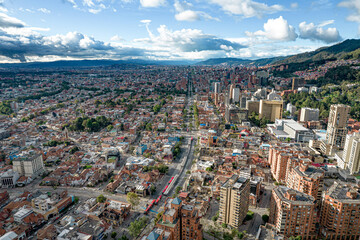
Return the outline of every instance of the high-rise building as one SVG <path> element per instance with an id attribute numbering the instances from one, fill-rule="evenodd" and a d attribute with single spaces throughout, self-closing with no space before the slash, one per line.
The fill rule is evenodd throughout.
<path id="1" fill-rule="evenodd" d="M 260 100 L 259 111 L 259 118 L 265 118 L 273 122 L 275 122 L 275 119 L 280 119 L 282 118 L 283 106 L 283 102 L 281 99 L 280 101 L 276 100 Z"/>
<path id="2" fill-rule="evenodd" d="M 233 96 L 233 94 L 234 88 L 235 88 L 233 84 L 230 84 L 229 92 L 228 96 L 229 96 L 230 103 L 234 102 L 233 101 L 233 97 L 232 99 Z"/>
<path id="3" fill-rule="evenodd" d="M 45 170 L 43 162 L 43 158 L 41 154 L 38 154 L 34 152 L 29 152 L 13 160 L 13 169 L 20 174 L 20 176 L 32 177 L 33 178 L 42 174 Z"/>
<path id="4" fill-rule="evenodd" d="M 355 133 L 351 134 L 347 134 L 344 147 L 343 153 L 342 151 L 342 156 L 337 155 L 335 156 L 337 160 L 337 164 L 340 168 L 349 170 L 350 174 L 352 174 L 356 173 L 360 171 L 360 133 Z"/>
<path id="5" fill-rule="evenodd" d="M 335 105 L 331 105 L 330 110 L 327 129 L 326 136 L 326 140 L 322 142 L 320 148 L 323 153 L 327 155 L 333 155 L 335 152 L 335 150 L 341 149 L 344 147 L 347 130 L 347 124 L 349 118 L 350 106 L 345 105 L 341 104 L 337 104 Z"/>
<path id="6" fill-rule="evenodd" d="M 161 219 L 156 223 L 156 227 L 165 231 L 171 232 L 172 238 L 170 239 L 189 240 L 202 240 L 202 226 L 200 223 L 200 219 L 198 211 L 193 205 L 184 202 L 178 198 L 170 199 L 165 202 L 164 213 Z"/>
<path id="7" fill-rule="evenodd" d="M 299 121 L 301 122 L 314 121 L 318 121 L 319 119 L 319 109 L 307 108 L 301 108 L 300 117 Z"/>
<path id="8" fill-rule="evenodd" d="M 232 93 L 232 97 L 233 103 L 236 103 L 240 101 L 240 88 L 234 88 Z"/>
<path id="9" fill-rule="evenodd" d="M 341 239 L 359 239 L 360 235 L 360 193 L 359 187 L 354 184 L 339 182 L 336 181 L 323 195 L 321 213 L 321 219 L 320 223 L 321 227 L 321 233 L 325 238 L 330 240 Z"/>
<path id="10" fill-rule="evenodd" d="M 291 188 L 309 195 L 313 196 L 317 201 L 317 203 L 320 203 L 323 186 L 325 172 L 321 169 L 311 166 L 307 164 L 301 164 L 294 168 L 290 169 L 290 171 L 287 175 L 287 179 L 286 181 L 287 187 Z"/>
<path id="11" fill-rule="evenodd" d="M 232 227 L 237 228 L 241 225 L 248 211 L 249 204 L 250 188 L 250 179 L 237 176 L 239 175 L 234 175 L 229 179 L 221 186 L 220 195 L 219 220 L 220 223 L 226 223 Z"/>
<path id="12" fill-rule="evenodd" d="M 215 82 L 214 85 L 214 93 L 218 93 L 218 95 L 221 91 L 220 87 L 220 83 L 219 82 Z"/>
<path id="13" fill-rule="evenodd" d="M 300 236 L 304 239 L 316 239 L 316 218 L 317 214 L 315 201 L 314 197 L 298 191 L 282 186 L 280 186 L 273 189 L 271 199 L 270 205 L 270 209 L 269 222 L 274 225 L 276 232 L 284 235 L 286 239 L 292 236 Z"/>

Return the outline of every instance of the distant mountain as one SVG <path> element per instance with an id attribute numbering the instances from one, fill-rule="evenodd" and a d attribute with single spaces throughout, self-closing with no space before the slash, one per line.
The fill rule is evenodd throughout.
<path id="1" fill-rule="evenodd" d="M 64 60 L 49 62 L 40 62 L 18 63 L 6 63 L 0 64 L 0 68 L 79 68 L 109 66 L 116 66 L 137 67 L 147 65 L 189 65 L 194 63 L 190 61 L 159 61 L 137 60 L 109 60 L 105 59 L 103 60 Z"/>
<path id="2" fill-rule="evenodd" d="M 332 60 L 357 57 L 359 56 L 360 43 L 360 39 L 349 39 L 337 44 L 327 47 L 323 47 L 318 49 L 314 51 L 303 53 L 291 56 L 288 57 L 279 61 L 274 62 L 274 64 L 279 65 L 279 64 L 300 63 L 309 61 L 313 61 Z"/>
<path id="3" fill-rule="evenodd" d="M 248 59 L 232 58 L 216 58 L 210 59 L 196 63 L 195 65 L 205 66 L 218 65 L 255 65 L 260 66 L 274 63 L 275 62 L 279 61 L 286 58 L 287 57 L 276 57 L 272 58 L 268 58 L 253 60 Z"/>

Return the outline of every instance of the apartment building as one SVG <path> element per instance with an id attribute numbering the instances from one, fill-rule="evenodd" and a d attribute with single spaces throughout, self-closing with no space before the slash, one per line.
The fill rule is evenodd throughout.
<path id="1" fill-rule="evenodd" d="M 310 239 L 316 239 L 316 221 L 317 211 L 316 209 L 315 198 L 311 196 L 296 190 L 288 188 L 284 186 L 280 186 L 273 189 L 271 199 L 270 205 L 270 209 L 269 222 L 274 225 L 274 227 L 277 233 L 282 234 L 287 238 L 294 236 L 301 236 L 303 240 Z"/>
<path id="2" fill-rule="evenodd" d="M 358 173 L 360 170 L 360 133 L 355 133 L 351 134 L 347 134 L 346 138 L 343 152 L 339 154 L 335 154 L 335 156 L 337 160 L 337 164 L 340 168 L 349 170 L 350 174 Z"/>
<path id="3" fill-rule="evenodd" d="M 180 198 L 175 198 L 167 201 L 164 208 L 164 213 L 161 219 L 156 223 L 156 227 L 165 231 L 171 233 L 172 238 L 168 238 L 175 240 L 202 240 L 202 226 L 200 223 L 200 219 L 198 211 L 193 205 L 183 202 Z"/>
<path id="4" fill-rule="evenodd" d="M 277 182 L 285 183 L 287 178 L 287 174 L 289 173 L 292 168 L 294 168 L 302 163 L 311 162 L 308 155 L 306 153 L 295 147 L 291 147 L 278 145 L 276 146 L 271 146 L 269 150 L 269 154 L 268 161 L 270 165 L 272 177 L 273 176 Z"/>
<path id="5" fill-rule="evenodd" d="M 288 187 L 304 193 L 313 196 L 317 202 L 317 205 L 321 200 L 321 198 L 325 173 L 322 169 L 311 166 L 307 164 L 301 164 L 291 169 L 287 176 L 286 185 Z"/>
<path id="6" fill-rule="evenodd" d="M 314 121 L 318 121 L 319 119 L 319 109 L 309 108 L 301 108 L 299 121 L 301 122 Z"/>
<path id="7" fill-rule="evenodd" d="M 360 238 L 360 192 L 359 187 L 353 184 L 337 181 L 323 194 L 321 213 L 321 233 L 327 240 L 344 239 L 356 240 Z"/>
<path id="8" fill-rule="evenodd" d="M 240 177 L 235 174 L 230 178 L 221 186 L 220 193 L 219 221 L 221 224 L 226 223 L 232 227 L 237 228 L 241 225 L 248 211 L 249 204 L 250 188 L 250 179 L 248 178 Z"/>
<path id="9" fill-rule="evenodd" d="M 275 119 L 280 119 L 282 118 L 283 106 L 283 101 L 281 100 L 260 100 L 259 109 L 259 118 L 265 118 L 273 122 L 275 122 Z"/>
<path id="10" fill-rule="evenodd" d="M 45 170 L 43 162 L 43 158 L 41 154 L 38 154 L 34 152 L 29 152 L 13 160 L 13 170 L 17 172 L 22 176 L 34 178 L 38 176 L 44 172 Z"/>
<path id="11" fill-rule="evenodd" d="M 334 155 L 335 151 L 344 147 L 347 131 L 347 125 L 349 117 L 350 110 L 350 106 L 345 105 L 341 104 L 337 104 L 335 105 L 331 105 L 330 110 L 327 129 L 326 136 L 326 140 L 322 142 L 320 148 L 322 152 L 327 155 Z"/>

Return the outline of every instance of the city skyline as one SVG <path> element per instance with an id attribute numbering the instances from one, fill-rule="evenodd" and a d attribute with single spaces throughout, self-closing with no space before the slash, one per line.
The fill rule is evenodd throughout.
<path id="1" fill-rule="evenodd" d="M 356 0 L 331 1 L 327 0 L 311 1 L 284 1 L 222 0 L 200 1 L 156 0 L 57 0 L 50 1 L 40 0 L 31 1 L 19 0 L 2 0 L 0 10 L 1 41 L 0 46 L 0 62 L 72 60 L 77 59 L 137 59 L 160 60 L 201 60 L 220 57 L 232 57 L 254 59 L 290 55 L 313 50 L 326 45 L 331 45 L 346 39 L 359 38 L 360 2 Z"/>

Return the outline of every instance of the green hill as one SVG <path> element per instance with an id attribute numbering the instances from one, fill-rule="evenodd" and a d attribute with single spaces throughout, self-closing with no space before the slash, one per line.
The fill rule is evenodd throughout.
<path id="1" fill-rule="evenodd" d="M 349 39 L 337 44 L 327 47 L 323 47 L 311 52 L 302 53 L 288 57 L 282 60 L 278 61 L 274 63 L 276 65 L 294 63 L 300 63 L 309 61 L 314 62 L 326 60 L 333 60 L 347 58 L 345 59 L 357 57 L 358 59 L 360 52 L 360 39 Z"/>

